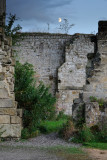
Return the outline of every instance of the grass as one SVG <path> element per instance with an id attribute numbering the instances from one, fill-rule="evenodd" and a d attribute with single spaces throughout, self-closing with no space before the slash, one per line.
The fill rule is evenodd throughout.
<path id="1" fill-rule="evenodd" d="M 39 128 L 40 132 L 43 133 L 47 133 L 56 132 L 60 130 L 62 128 L 63 124 L 65 124 L 67 121 L 67 119 L 59 119 L 61 120 L 49 121 L 42 121 L 38 128 Z"/>
<path id="2" fill-rule="evenodd" d="M 64 159 L 69 160 L 73 159 L 74 160 L 87 160 L 85 159 L 89 160 L 90 160 L 90 159 L 87 154 L 88 153 L 85 153 L 82 149 L 74 147 L 69 147 L 59 146 L 56 146 L 52 147 L 44 148 L 50 153 L 55 154 L 59 157 L 61 158 L 62 156 L 62 160 L 64 157 Z"/>
<path id="3" fill-rule="evenodd" d="M 80 148 L 72 147 L 56 146 L 52 147 L 46 148 L 49 152 L 50 149 L 50 151 L 57 152 L 61 152 L 71 154 L 83 154 L 84 153 Z"/>
<path id="4" fill-rule="evenodd" d="M 107 150 L 107 143 L 99 143 L 95 142 L 92 142 L 88 143 L 83 143 L 83 144 L 85 147 L 94 148 L 105 150 Z"/>

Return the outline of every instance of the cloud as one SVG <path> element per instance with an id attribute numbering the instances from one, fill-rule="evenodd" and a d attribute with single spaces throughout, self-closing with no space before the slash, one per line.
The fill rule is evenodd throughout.
<path id="1" fill-rule="evenodd" d="M 73 0 L 8 0 L 7 3 L 7 12 L 9 13 L 11 13 L 9 12 L 14 13 L 23 20 L 31 20 L 31 19 L 36 21 L 39 22 L 45 22 L 54 23 L 56 18 L 57 18 L 58 14 L 59 16 L 61 15 L 66 17 L 68 13 L 68 8 L 72 1 Z"/>

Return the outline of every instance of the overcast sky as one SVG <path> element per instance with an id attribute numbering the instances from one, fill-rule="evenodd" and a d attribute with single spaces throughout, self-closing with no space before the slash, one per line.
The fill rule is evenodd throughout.
<path id="1" fill-rule="evenodd" d="M 49 32 L 53 32 L 56 33 L 61 32 L 63 31 L 59 29 L 59 27 L 62 22 L 63 25 L 63 19 L 68 19 L 69 24 L 76 24 L 69 30 L 69 34 L 80 33 L 97 33 L 98 29 L 98 21 L 101 20 L 107 20 L 107 0 L 7 0 L 7 13 L 9 13 L 16 14 L 20 19 L 21 20 L 17 22 L 23 27 L 22 31 L 33 32 L 48 32 L 48 23 L 49 25 Z M 58 22 L 58 18 L 62 19 L 61 23 Z"/>

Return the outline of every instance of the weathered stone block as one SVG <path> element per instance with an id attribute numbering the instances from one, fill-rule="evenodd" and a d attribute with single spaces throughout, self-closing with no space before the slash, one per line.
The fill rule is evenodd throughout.
<path id="1" fill-rule="evenodd" d="M 11 124 L 21 124 L 21 118 L 17 116 L 11 116 Z"/>
<path id="2" fill-rule="evenodd" d="M 1 123 L 0 128 L 0 132 L 2 132 L 4 133 L 0 136 L 5 138 L 6 137 L 13 137 L 11 138 L 15 137 L 13 138 L 19 138 L 21 135 L 21 125 L 17 124 L 4 124 L 2 125 Z"/>
<path id="3" fill-rule="evenodd" d="M 0 108 L 14 108 L 15 106 L 15 101 L 11 99 L 0 99 Z"/>
<path id="4" fill-rule="evenodd" d="M 79 93 L 82 91 L 79 90 L 60 90 L 59 94 L 58 92 L 57 95 L 58 98 L 57 105 L 59 111 L 64 110 L 65 112 L 63 113 L 70 115 L 72 115 L 72 107 L 73 101 L 74 99 L 79 97 Z"/>
<path id="5" fill-rule="evenodd" d="M 0 115 L 0 124 L 10 124 L 10 116 L 8 115 Z"/>
<path id="6" fill-rule="evenodd" d="M 0 89 L 3 88 L 5 88 L 5 82 L 1 81 L 0 82 Z"/>
<path id="7" fill-rule="evenodd" d="M 99 121 L 99 117 L 101 116 L 101 113 L 99 109 L 99 104 L 96 102 L 89 102 L 91 103 L 86 103 L 85 106 L 85 119 L 86 125 L 90 127 L 94 125 L 97 125 Z"/>
<path id="8" fill-rule="evenodd" d="M 0 108 L 0 115 L 12 115 L 13 116 L 14 115 L 15 117 L 16 113 L 16 109 L 14 108 Z"/>
<path id="9" fill-rule="evenodd" d="M 8 98 L 9 96 L 8 90 L 5 88 L 0 88 L 0 98 Z"/>

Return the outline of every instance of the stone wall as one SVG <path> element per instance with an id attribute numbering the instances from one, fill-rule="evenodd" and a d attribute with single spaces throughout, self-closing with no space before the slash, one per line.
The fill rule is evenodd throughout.
<path id="1" fill-rule="evenodd" d="M 106 51 L 107 49 L 105 37 L 102 33 L 103 29 L 99 27 L 100 32 L 99 32 L 98 36 L 92 35 L 80 34 L 76 34 L 71 36 L 69 35 L 37 33 L 24 33 L 20 34 L 20 40 L 14 48 L 15 54 L 21 63 L 28 62 L 33 64 L 36 73 L 35 76 L 38 81 L 42 80 L 46 85 L 50 85 L 52 93 L 56 94 L 58 100 L 57 103 L 57 107 L 59 111 L 63 109 L 66 114 L 72 114 L 72 106 L 74 98 L 78 98 L 80 93 L 83 93 L 83 97 L 84 101 L 89 101 L 89 96 L 95 96 L 99 98 L 106 98 L 107 92 L 107 76 L 106 78 L 107 70 L 106 62 L 107 60 Z M 106 26 L 104 22 L 103 28 L 105 32 Z"/>
<path id="2" fill-rule="evenodd" d="M 6 2 L 3 0 L 1 1 L 0 2 L 0 134 L 2 133 L 1 137 L 8 138 L 19 138 L 21 135 L 21 119 L 22 115 L 21 114 L 21 110 L 17 110 L 17 103 L 15 102 L 14 87 L 14 68 L 15 62 L 12 51 L 12 42 L 11 38 L 6 38 L 4 34 L 4 30 L 3 27 L 5 24 L 5 6 Z"/>
<path id="3" fill-rule="evenodd" d="M 76 121 L 76 118 L 75 117 L 79 114 L 77 113 L 81 105 L 80 101 L 81 102 L 85 105 L 85 121 L 87 125 L 88 126 L 90 127 L 94 125 L 99 125 L 100 127 L 105 126 L 107 126 L 107 21 L 100 21 L 99 24 L 99 31 L 97 35 L 93 38 L 94 46 L 95 46 L 94 53 L 91 53 L 91 51 L 88 55 L 88 67 L 87 65 L 88 71 L 87 69 L 85 70 L 89 72 L 87 73 L 86 71 L 86 85 L 84 85 L 82 93 L 82 98 L 80 98 L 76 100 L 74 100 L 73 111 L 73 117 Z M 77 102 L 79 103 L 75 103 L 75 101 Z"/>
<path id="4" fill-rule="evenodd" d="M 21 36 L 21 38 L 17 44 L 14 48 L 15 52 L 15 54 L 22 64 L 23 63 L 28 62 L 32 64 L 33 64 L 35 72 L 36 72 L 35 77 L 40 81 L 42 80 L 45 84 L 51 87 L 51 90 L 54 95 L 57 89 L 57 76 L 58 68 L 64 63 L 65 59 L 65 45 L 68 41 L 69 44 L 72 36 L 68 35 L 53 34 L 37 33 L 22 33 Z"/>
<path id="5" fill-rule="evenodd" d="M 66 114 L 72 114 L 72 109 L 73 99 L 77 97 L 83 88 L 83 84 L 84 86 L 86 82 L 86 70 L 87 58 L 87 54 L 91 52 L 94 52 L 94 44 L 91 40 L 91 35 L 81 35 L 77 34 L 73 36 L 69 35 L 54 34 L 36 33 L 22 33 L 19 41 L 15 47 L 14 48 L 16 57 L 18 58 L 21 63 L 28 62 L 32 64 L 33 64 L 36 73 L 35 75 L 36 79 L 41 80 L 46 84 L 51 86 L 51 89 L 52 93 L 56 94 L 58 98 L 57 106 L 59 110 L 64 109 Z"/>
<path id="6" fill-rule="evenodd" d="M 72 43 L 68 46 L 66 47 L 65 56 L 65 63 L 59 68 L 58 73 L 58 92 L 59 90 L 58 97 L 58 107 L 64 109 L 66 114 L 71 114 L 72 116 L 72 109 L 73 99 L 77 98 L 79 97 L 79 93 L 83 92 L 83 88 L 86 83 L 86 74 L 87 58 L 87 54 L 91 52 L 94 52 L 94 44 L 91 40 L 92 35 L 77 34 L 72 37 Z"/>

